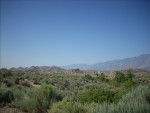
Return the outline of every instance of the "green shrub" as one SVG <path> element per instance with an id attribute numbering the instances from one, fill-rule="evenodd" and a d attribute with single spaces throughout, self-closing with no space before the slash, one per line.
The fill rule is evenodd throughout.
<path id="1" fill-rule="evenodd" d="M 116 93 L 113 91 L 108 90 L 100 88 L 96 89 L 92 89 L 81 94 L 81 96 L 80 94 L 78 98 L 81 102 L 85 103 L 86 102 L 91 103 L 92 102 L 101 103 L 106 101 L 109 102 L 114 102 L 115 100 L 114 101 Z"/>
<path id="2" fill-rule="evenodd" d="M 25 95 L 25 91 L 23 91 L 21 87 L 16 87 L 18 88 L 14 88 L 13 93 L 15 100 L 15 101 L 19 101 L 19 100 L 23 99 L 24 95 Z"/>
<path id="3" fill-rule="evenodd" d="M 115 80 L 119 83 L 124 82 L 126 80 L 125 75 L 124 73 L 120 71 L 116 71 Z"/>
<path id="4" fill-rule="evenodd" d="M 12 81 L 8 79 L 4 79 L 3 83 L 8 87 L 12 87 L 13 86 L 13 82 Z"/>
<path id="5" fill-rule="evenodd" d="M 133 80 L 133 76 L 134 78 L 135 76 L 130 69 L 129 71 L 128 69 L 127 74 L 127 80 Z"/>
<path id="6" fill-rule="evenodd" d="M 0 89 L 0 103 L 4 104 L 9 103 L 11 103 L 14 98 L 13 95 L 12 91 L 3 89 Z"/>
<path id="7" fill-rule="evenodd" d="M 115 76 L 114 81 L 111 81 L 113 84 L 114 85 L 118 87 L 122 86 L 120 87 L 130 89 L 135 85 L 135 82 L 133 80 L 134 74 L 130 71 L 132 70 L 128 70 L 126 76 L 123 72 L 119 71 L 116 71 L 116 75 Z"/>
<path id="8" fill-rule="evenodd" d="M 126 102 L 133 101 L 137 101 L 141 103 L 146 103 L 144 102 L 148 103 L 148 98 L 150 95 L 150 87 L 148 86 L 140 86 L 142 85 L 139 86 L 135 89 L 130 92 L 125 96 L 122 98 L 122 101 L 128 103 Z"/>
<path id="9" fill-rule="evenodd" d="M 88 107 L 86 107 L 86 106 L 76 102 L 73 102 L 66 98 L 65 98 L 61 101 L 53 104 L 51 108 L 48 112 L 49 113 L 90 113 Z"/>
<path id="10" fill-rule="evenodd" d="M 37 85 L 40 85 L 40 80 L 36 78 L 33 78 L 34 82 L 33 83 Z"/>
<path id="11" fill-rule="evenodd" d="M 135 82 L 133 82 L 133 81 L 129 79 L 130 80 L 128 80 L 121 84 L 122 87 L 123 85 L 123 87 L 128 89 L 132 88 L 135 84 Z"/>
<path id="12" fill-rule="evenodd" d="M 53 90 L 50 86 L 46 85 L 42 85 L 38 88 L 30 88 L 23 92 L 21 91 L 23 90 L 18 90 L 18 88 L 15 92 L 14 90 L 15 104 L 15 105 L 24 111 L 26 111 L 32 113 L 46 113 L 48 108 L 51 104 L 52 101 L 55 101 L 62 100 L 62 96 L 61 96 L 54 91 Z"/>
<path id="13" fill-rule="evenodd" d="M 102 74 L 100 76 L 96 77 L 96 80 L 103 82 L 109 82 L 109 79 L 104 76 L 106 75 Z"/>
<path id="14" fill-rule="evenodd" d="M 7 77 L 11 77 L 12 75 L 12 71 L 5 69 L 0 69 L 0 75 L 5 78 Z"/>
<path id="15" fill-rule="evenodd" d="M 140 86 L 138 87 L 127 94 L 116 104 L 112 103 L 111 104 L 105 103 L 97 105 L 95 109 L 94 108 L 93 113 L 150 113 L 150 106 L 148 96 L 149 98 L 150 92 L 150 88 L 147 86 Z"/>
<path id="16" fill-rule="evenodd" d="M 85 79 L 88 80 L 94 80 L 94 76 L 93 78 L 92 76 L 88 74 L 89 75 L 85 75 Z"/>
<path id="17" fill-rule="evenodd" d="M 20 78 L 18 77 L 16 77 L 14 81 L 15 81 L 15 84 L 19 84 Z"/>

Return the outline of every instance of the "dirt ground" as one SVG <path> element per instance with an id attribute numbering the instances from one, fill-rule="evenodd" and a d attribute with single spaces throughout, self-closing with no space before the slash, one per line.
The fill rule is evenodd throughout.
<path id="1" fill-rule="evenodd" d="M 26 113 L 24 112 L 23 112 L 20 110 L 14 107 L 8 105 L 6 106 L 0 106 L 0 113 Z"/>

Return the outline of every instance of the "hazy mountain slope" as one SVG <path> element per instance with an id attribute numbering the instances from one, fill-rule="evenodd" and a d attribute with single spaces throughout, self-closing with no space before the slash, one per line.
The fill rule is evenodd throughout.
<path id="1" fill-rule="evenodd" d="M 63 66 L 63 68 L 70 69 L 77 68 L 85 70 L 125 70 L 130 68 L 135 69 L 141 69 L 150 70 L 150 54 L 144 54 L 136 57 L 128 58 L 120 60 L 116 60 L 100 63 L 99 63 L 91 65 L 81 64 L 81 65 L 79 64 L 75 65 L 75 64 L 73 65 Z"/>
<path id="2" fill-rule="evenodd" d="M 62 68 L 69 69 L 77 69 L 78 68 L 84 70 L 88 70 L 86 69 L 90 68 L 91 65 L 85 64 L 72 64 L 70 65 L 62 66 Z"/>

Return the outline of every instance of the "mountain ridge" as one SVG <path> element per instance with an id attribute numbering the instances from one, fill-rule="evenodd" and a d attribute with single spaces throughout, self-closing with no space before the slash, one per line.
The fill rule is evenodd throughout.
<path id="1" fill-rule="evenodd" d="M 96 63 L 91 65 L 87 64 L 74 64 L 62 66 L 36 66 L 26 67 L 10 68 L 10 70 L 27 71 L 31 71 L 48 72 L 66 72 L 72 69 L 74 70 L 75 69 L 85 70 L 102 71 L 106 71 L 121 70 L 136 69 L 140 69 L 150 71 L 150 54 L 144 54 L 134 57 L 126 58 L 117 60 L 113 60 L 104 62 Z"/>
<path id="2" fill-rule="evenodd" d="M 126 70 L 131 68 L 134 69 L 142 69 L 150 71 L 150 54 L 144 54 L 134 57 L 121 59 L 117 60 L 113 60 L 104 62 L 102 62 L 90 65 L 86 64 L 74 64 L 63 66 L 62 67 L 62 68 L 67 69 L 73 69 L 78 68 L 82 70 L 98 70 L 96 71 L 101 70 Z"/>

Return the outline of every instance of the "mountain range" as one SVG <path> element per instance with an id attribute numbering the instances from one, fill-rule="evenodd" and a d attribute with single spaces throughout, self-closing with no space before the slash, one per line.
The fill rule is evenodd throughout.
<path id="1" fill-rule="evenodd" d="M 47 72 L 60 73 L 67 71 L 66 70 L 62 68 L 55 66 L 50 66 L 52 67 L 48 66 L 32 66 L 30 67 L 22 67 L 14 68 L 10 68 L 10 70 L 15 71 L 27 71 L 40 72 Z"/>
<path id="2" fill-rule="evenodd" d="M 142 54 L 142 55 L 135 57 L 122 59 L 120 60 L 115 60 L 99 63 L 94 64 L 90 65 L 86 64 L 75 64 L 63 66 L 58 67 L 56 66 L 36 66 L 26 67 L 10 68 L 10 70 L 26 71 L 30 71 L 45 72 L 53 72 L 60 73 L 64 72 L 62 73 L 73 71 L 73 72 L 77 69 L 83 70 L 94 71 L 108 71 L 119 70 L 136 69 L 140 69 L 150 71 L 150 54 Z"/>
<path id="3" fill-rule="evenodd" d="M 142 69 L 150 71 L 150 54 L 142 54 L 142 55 L 135 57 L 122 59 L 120 60 L 114 60 L 100 63 L 92 64 L 93 65 L 83 64 L 74 64 L 70 65 L 62 66 L 62 68 L 67 69 L 76 69 L 78 68 L 82 70 L 98 70 L 96 71 L 101 70 L 120 70 L 135 69 Z"/>

